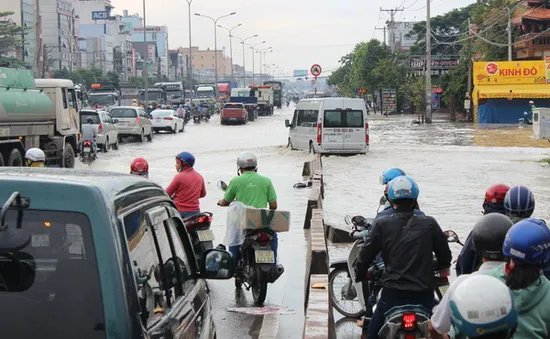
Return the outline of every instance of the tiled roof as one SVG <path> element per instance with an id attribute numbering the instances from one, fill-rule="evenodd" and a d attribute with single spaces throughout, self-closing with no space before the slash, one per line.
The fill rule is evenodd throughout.
<path id="1" fill-rule="evenodd" d="M 527 20 L 546 21 L 550 20 L 550 10 L 543 7 L 534 7 L 536 8 L 530 7 L 532 8 L 518 9 L 515 14 L 512 20 L 512 24 L 521 24 L 523 20 Z"/>

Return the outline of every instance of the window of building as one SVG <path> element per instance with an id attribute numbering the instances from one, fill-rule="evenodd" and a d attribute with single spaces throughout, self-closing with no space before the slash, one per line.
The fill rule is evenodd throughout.
<path id="1" fill-rule="evenodd" d="M 152 33 L 152 40 L 156 40 L 157 38 L 157 34 L 156 33 Z"/>

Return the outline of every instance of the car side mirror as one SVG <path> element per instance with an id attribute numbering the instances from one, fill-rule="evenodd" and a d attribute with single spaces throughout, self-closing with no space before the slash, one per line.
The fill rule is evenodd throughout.
<path id="1" fill-rule="evenodd" d="M 119 120 L 117 119 L 113 119 L 113 123 L 115 124 L 119 123 Z"/>
<path id="2" fill-rule="evenodd" d="M 285 127 L 288 127 L 286 128 L 290 127 L 290 123 L 289 119 L 285 119 Z"/>
<path id="3" fill-rule="evenodd" d="M 209 249 L 204 252 L 201 256 L 200 263 L 200 277 L 206 279 L 221 280 L 225 280 L 233 278 L 235 266 L 234 259 L 229 252 L 224 250 L 218 249 Z"/>

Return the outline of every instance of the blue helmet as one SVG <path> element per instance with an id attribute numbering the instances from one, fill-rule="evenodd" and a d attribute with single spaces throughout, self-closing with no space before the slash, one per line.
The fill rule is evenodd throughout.
<path id="1" fill-rule="evenodd" d="M 534 197 L 532 193 L 527 187 L 521 186 L 513 186 L 506 194 L 504 200 L 504 207 L 508 215 L 514 217 L 523 218 L 527 218 L 531 216 L 534 211 L 535 207 L 535 201 Z"/>
<path id="2" fill-rule="evenodd" d="M 187 152 L 182 152 L 178 154 L 177 153 L 176 158 L 186 163 L 191 167 L 193 167 L 195 163 L 195 158 L 191 153 Z"/>
<path id="3" fill-rule="evenodd" d="M 384 171 L 380 177 L 380 183 L 381 185 L 385 185 L 397 177 L 406 175 L 406 173 L 402 170 L 398 168 L 391 168 L 385 171 Z"/>
<path id="4" fill-rule="evenodd" d="M 388 199 L 392 201 L 403 199 L 417 199 L 419 195 L 419 188 L 415 181 L 411 178 L 407 176 L 399 176 L 389 182 L 388 193 Z"/>
<path id="5" fill-rule="evenodd" d="M 543 220 L 532 218 L 528 218 L 520 221 L 513 225 L 507 233 L 502 249 L 503 254 L 506 256 L 523 263 L 535 265 L 543 264 L 547 256 L 546 253 L 550 246 L 550 230 Z"/>

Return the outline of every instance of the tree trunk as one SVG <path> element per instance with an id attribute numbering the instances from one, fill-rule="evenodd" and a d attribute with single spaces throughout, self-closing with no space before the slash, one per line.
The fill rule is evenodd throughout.
<path id="1" fill-rule="evenodd" d="M 449 107 L 450 111 L 450 120 L 451 122 L 455 122 L 456 120 L 456 98 L 453 94 L 450 99 L 450 103 Z"/>

